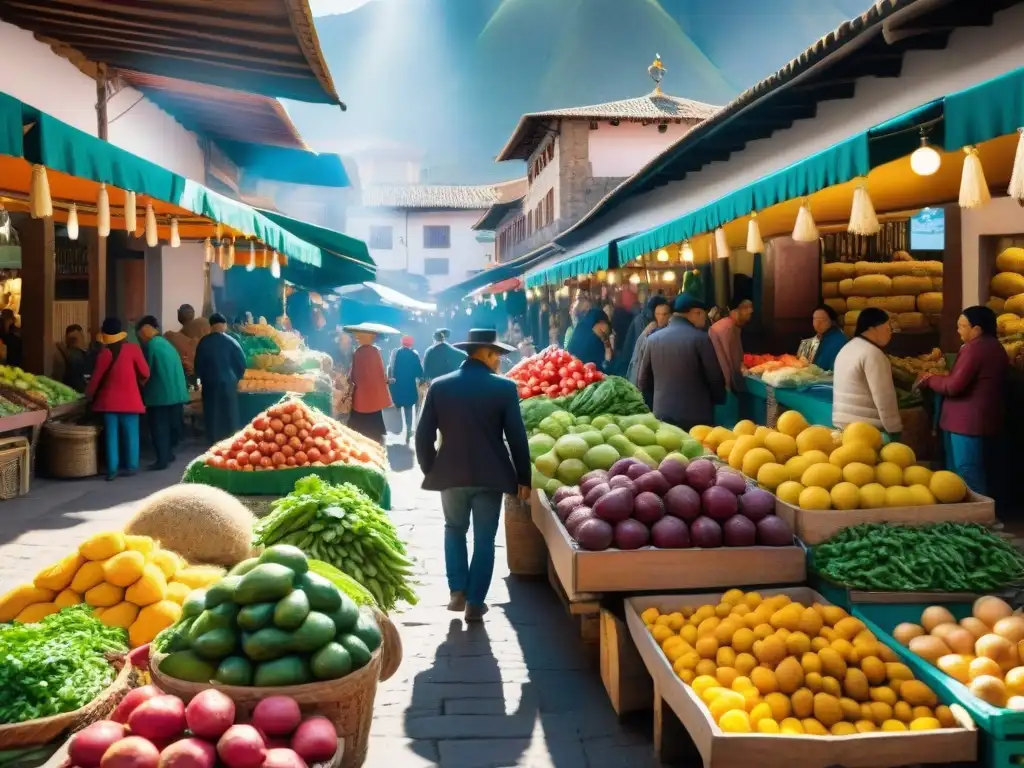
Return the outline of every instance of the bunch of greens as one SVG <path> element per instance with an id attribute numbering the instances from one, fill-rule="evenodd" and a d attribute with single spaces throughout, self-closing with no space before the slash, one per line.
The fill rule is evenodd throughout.
<path id="1" fill-rule="evenodd" d="M 296 481 L 294 492 L 275 502 L 270 515 L 259 520 L 254 528 L 254 545 L 266 547 L 281 543 L 297 546 L 310 557 L 333 566 L 363 586 L 383 610 L 390 611 L 400 599 L 414 605 L 417 599 L 410 582 L 412 563 L 406 556 L 406 549 L 387 513 L 364 492 L 352 484 L 332 485 L 315 474 Z"/>
<path id="2" fill-rule="evenodd" d="M 82 604 L 64 609 L 33 624 L 12 623 L 0 625 L 0 711 L 0 724 L 18 723 L 73 711 L 89 703 L 113 683 L 117 673 L 105 654 L 128 652 L 127 630 L 106 626 L 92 615 L 92 607 Z"/>

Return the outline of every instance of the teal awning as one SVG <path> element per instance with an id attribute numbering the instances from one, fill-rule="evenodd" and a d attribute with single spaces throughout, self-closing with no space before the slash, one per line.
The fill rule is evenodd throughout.
<path id="1" fill-rule="evenodd" d="M 1024 66 L 998 77 L 946 96 L 944 100 L 944 121 L 945 127 L 943 145 L 947 151 L 954 151 L 968 145 L 976 144 L 1016 132 L 1019 128 L 1024 127 Z"/>
<path id="2" fill-rule="evenodd" d="M 341 159 L 338 155 L 329 153 L 321 154 L 312 151 L 235 141 L 219 138 L 214 141 L 235 164 L 246 172 L 268 180 L 303 185 L 337 188 L 350 186 L 350 181 Z"/>
<path id="3" fill-rule="evenodd" d="M 596 248 L 562 259 L 535 273 L 525 277 L 525 284 L 527 288 L 534 288 L 546 285 L 559 285 L 572 278 L 609 268 L 613 244 L 606 244 Z"/>
<path id="4" fill-rule="evenodd" d="M 260 214 L 285 230 L 320 249 L 323 253 L 318 269 L 312 270 L 301 264 L 287 264 L 282 269 L 282 275 L 286 280 L 322 293 L 329 293 L 337 287 L 362 283 L 376 278 L 376 267 L 364 242 L 330 229 L 289 217 L 274 211 L 259 210 Z"/>
<path id="5" fill-rule="evenodd" d="M 363 241 L 333 230 L 287 216 L 278 212 L 261 209 L 255 209 L 261 214 L 275 223 L 303 240 L 329 252 L 354 262 L 358 262 L 357 266 L 367 269 L 371 277 L 375 275 L 375 263 L 369 253 L 367 246 Z"/>
<path id="6" fill-rule="evenodd" d="M 16 157 L 22 157 L 24 152 L 23 139 L 22 102 L 0 92 L 0 155 Z"/>
<path id="7" fill-rule="evenodd" d="M 452 303 L 457 302 L 480 288 L 512 278 L 522 276 L 525 272 L 551 255 L 554 249 L 549 245 L 508 262 L 501 263 L 491 268 L 483 270 L 460 282 L 440 291 L 437 295 L 439 304 Z"/>

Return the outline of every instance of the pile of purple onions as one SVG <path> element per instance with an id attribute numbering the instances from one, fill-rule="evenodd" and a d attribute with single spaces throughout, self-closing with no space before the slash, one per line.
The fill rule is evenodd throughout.
<path id="1" fill-rule="evenodd" d="M 551 498 L 557 514 L 571 536 L 584 550 L 601 551 L 611 548 L 633 550 L 648 546 L 667 549 L 767 546 L 794 546 L 793 532 L 788 523 L 774 514 L 775 498 L 770 492 L 747 484 L 746 478 L 728 467 L 718 468 L 710 460 L 700 459 L 687 463 L 677 458 L 666 458 L 656 470 L 632 458 L 623 458 L 606 471 L 594 470 L 583 477 L 579 486 L 561 487 Z"/>

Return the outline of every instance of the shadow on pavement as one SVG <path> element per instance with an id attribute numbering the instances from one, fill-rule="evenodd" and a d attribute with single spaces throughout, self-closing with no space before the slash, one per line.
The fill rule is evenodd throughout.
<path id="1" fill-rule="evenodd" d="M 414 450 L 408 445 L 396 443 L 388 443 L 387 448 L 388 460 L 392 472 L 405 472 L 415 468 L 415 457 Z"/>

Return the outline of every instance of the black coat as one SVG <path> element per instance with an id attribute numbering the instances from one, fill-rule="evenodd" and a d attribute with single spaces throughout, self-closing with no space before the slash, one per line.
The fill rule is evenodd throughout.
<path id="1" fill-rule="evenodd" d="M 454 488 L 479 487 L 515 494 L 519 485 L 531 486 L 531 465 L 526 431 L 519 408 L 517 388 L 513 381 L 493 374 L 484 364 L 474 359 L 467 359 L 456 372 L 441 377 L 431 383 L 416 430 L 416 455 L 425 477 L 422 487 L 426 490 L 440 491 Z M 439 432 L 440 448 L 435 448 Z"/>

